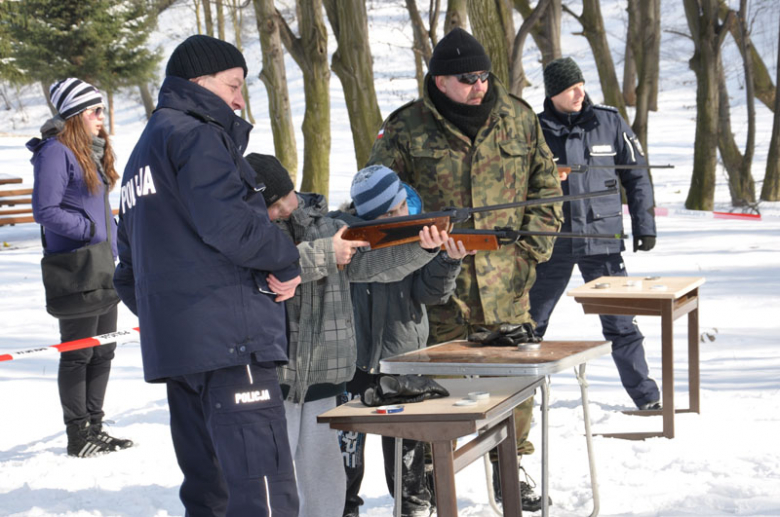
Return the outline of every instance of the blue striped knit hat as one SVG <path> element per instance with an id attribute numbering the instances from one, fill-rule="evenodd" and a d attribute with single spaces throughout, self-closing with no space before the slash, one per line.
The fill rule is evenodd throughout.
<path id="1" fill-rule="evenodd" d="M 76 78 L 69 78 L 53 83 L 50 87 L 49 92 L 51 101 L 62 119 L 67 119 L 80 113 L 90 108 L 103 105 L 103 100 L 100 91 L 92 85 Z"/>
<path id="2" fill-rule="evenodd" d="M 371 165 L 359 171 L 355 176 L 352 183 L 350 193 L 359 217 L 365 220 L 372 220 L 386 213 L 391 209 L 406 199 L 407 193 L 396 173 L 384 165 Z"/>

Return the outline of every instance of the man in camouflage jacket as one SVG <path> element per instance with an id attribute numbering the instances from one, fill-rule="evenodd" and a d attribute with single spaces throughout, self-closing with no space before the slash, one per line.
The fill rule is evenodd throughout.
<path id="1" fill-rule="evenodd" d="M 371 153 L 369 164 L 384 164 L 397 172 L 401 179 L 417 189 L 427 209 L 432 211 L 452 207 L 475 207 L 562 195 L 561 185 L 553 159 L 533 110 L 525 101 L 509 94 L 497 78 L 489 73 L 490 61 L 480 43 L 463 29 L 453 29 L 435 48 L 430 64 L 423 98 L 409 103 L 392 113 L 383 124 Z M 549 259 L 554 241 L 551 237 L 524 237 L 515 245 L 467 257 L 463 262 L 454 297 L 446 305 L 429 308 L 430 332 L 429 344 L 467 337 L 477 325 L 493 328 L 502 323 L 530 323 L 528 293 L 535 280 L 535 265 Z M 464 226 L 485 229 L 508 226 L 514 229 L 557 231 L 563 218 L 560 205 L 546 205 L 477 214 Z M 519 454 L 530 454 L 534 447 L 527 441 L 532 403 L 531 399 L 515 414 Z"/>

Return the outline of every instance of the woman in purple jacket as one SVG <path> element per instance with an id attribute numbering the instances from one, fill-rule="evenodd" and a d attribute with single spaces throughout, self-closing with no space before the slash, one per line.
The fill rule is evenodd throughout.
<path id="1" fill-rule="evenodd" d="M 31 139 L 26 146 L 33 152 L 34 184 L 32 207 L 35 219 L 43 228 L 44 254 L 69 252 L 84 246 L 105 241 L 110 233 L 106 221 L 110 219 L 112 247 L 116 258 L 116 226 L 112 217 L 107 219 L 105 190 L 113 188 L 119 177 L 114 168 L 114 156 L 103 124 L 105 111 L 101 94 L 94 86 L 75 78 L 69 78 L 53 84 L 50 89 L 51 101 L 59 113 L 41 127 L 42 138 Z M 103 431 L 103 402 L 116 345 L 112 344 L 62 353 L 59 366 L 58 383 L 68 440 L 67 453 L 72 456 L 84 457 L 131 447 L 132 441 L 112 437 Z M 61 340 L 65 342 L 116 331 L 118 309 L 115 305 L 104 314 L 82 318 L 59 320 Z"/>

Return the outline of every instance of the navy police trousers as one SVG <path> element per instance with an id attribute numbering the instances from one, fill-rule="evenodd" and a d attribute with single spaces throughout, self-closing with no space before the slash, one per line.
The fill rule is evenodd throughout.
<path id="1" fill-rule="evenodd" d="M 545 334 L 552 311 L 566 289 L 575 265 L 577 265 L 586 283 L 602 276 L 627 276 L 621 254 L 600 255 L 573 257 L 556 246 L 550 261 L 536 265 L 536 281 L 530 292 L 530 314 L 537 324 L 535 332 L 541 337 Z M 619 315 L 600 315 L 604 338 L 612 342 L 612 356 L 618 370 L 621 381 L 627 392 L 637 406 L 660 400 L 659 390 L 655 381 L 650 377 L 643 344 L 644 337 L 639 330 L 633 316 Z"/>
<path id="2" fill-rule="evenodd" d="M 275 366 L 268 362 L 180 376 L 166 379 L 171 421 L 171 432 L 178 463 L 184 475 L 180 496 L 188 517 L 217 516 L 296 517 L 298 513 L 298 498 L 292 459 L 287 436 L 284 409 Z"/>

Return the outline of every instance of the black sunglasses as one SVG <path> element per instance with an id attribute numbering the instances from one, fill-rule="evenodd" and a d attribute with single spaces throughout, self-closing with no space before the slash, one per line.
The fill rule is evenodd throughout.
<path id="1" fill-rule="evenodd" d="M 489 77 L 490 71 L 486 71 L 481 73 L 470 73 L 456 74 L 455 76 L 459 82 L 469 85 L 474 85 L 478 79 L 483 82 L 487 81 Z"/>

